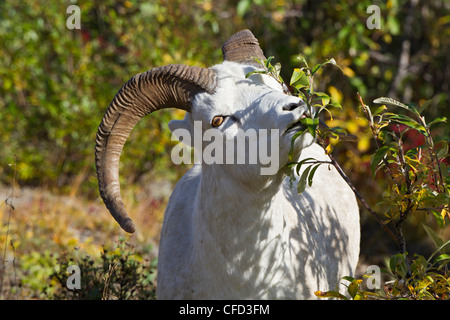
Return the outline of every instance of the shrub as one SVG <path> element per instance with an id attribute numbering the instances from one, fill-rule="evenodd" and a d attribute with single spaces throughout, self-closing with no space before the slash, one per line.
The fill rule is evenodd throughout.
<path id="1" fill-rule="evenodd" d="M 150 261 L 139 258 L 137 254 L 133 252 L 127 243 L 122 239 L 117 246 L 111 250 L 104 248 L 100 260 L 96 261 L 87 255 L 80 259 L 71 258 L 64 256 L 58 260 L 58 264 L 50 278 L 55 280 L 56 293 L 51 294 L 48 298 L 57 299 L 98 300 L 111 300 L 109 299 L 127 300 L 156 299 L 156 288 L 154 284 L 155 278 L 156 260 Z M 81 273 L 81 289 L 69 288 L 68 283 L 70 275 L 66 272 L 71 265 L 77 265 Z"/>
<path id="2" fill-rule="evenodd" d="M 305 125 L 305 129 L 294 136 L 293 141 L 305 132 L 311 133 L 329 156 L 329 161 L 318 161 L 312 158 L 305 159 L 300 162 L 290 162 L 287 167 L 288 172 L 292 177 L 294 170 L 299 174 L 301 166 L 307 166 L 303 172 L 297 185 L 297 189 L 299 193 L 313 183 L 313 176 L 318 166 L 325 164 L 334 166 L 351 188 L 362 205 L 379 223 L 382 228 L 395 242 L 398 246 L 399 253 L 386 260 L 386 268 L 381 270 L 394 279 L 386 285 L 374 291 L 368 291 L 361 288 L 362 280 L 347 276 L 342 279 L 349 282 L 346 295 L 336 291 L 316 292 L 317 297 L 332 297 L 342 299 L 430 299 L 450 299 L 450 279 L 448 246 L 450 241 L 444 241 L 431 227 L 424 225 L 424 229 L 436 246 L 436 251 L 426 259 L 423 255 L 408 253 L 406 240 L 403 234 L 403 224 L 406 219 L 425 212 L 433 215 L 437 224 L 442 231 L 450 224 L 450 180 L 448 160 L 449 144 L 447 140 L 437 140 L 431 133 L 431 127 L 448 120 L 444 117 L 439 117 L 427 122 L 422 113 L 431 104 L 431 100 L 425 102 L 420 106 L 405 104 L 390 98 L 383 97 L 374 100 L 375 107 L 368 107 L 358 93 L 361 104 L 360 113 L 366 117 L 376 146 L 371 158 L 370 167 L 374 175 L 382 171 L 388 176 L 390 182 L 377 206 L 379 212 L 375 211 L 365 200 L 349 179 L 332 155 L 332 146 L 329 140 L 353 140 L 357 137 L 349 135 L 341 128 L 330 128 L 319 118 L 325 110 L 332 119 L 332 110 L 341 109 L 340 104 L 327 94 L 314 91 L 314 77 L 324 65 L 337 65 L 333 58 L 310 68 L 303 56 L 298 57 L 305 67 L 294 69 L 290 83 L 290 91 L 304 100 L 308 108 L 307 117 L 299 120 Z M 280 75 L 281 65 L 272 66 L 271 57 L 265 61 L 257 60 L 265 69 L 261 72 L 271 76 L 284 85 L 283 80 Z M 405 137 L 412 132 L 420 137 L 420 144 L 405 146 Z M 406 114 L 391 111 L 392 106 L 405 110 Z M 366 274 L 363 278 L 371 277 Z"/>

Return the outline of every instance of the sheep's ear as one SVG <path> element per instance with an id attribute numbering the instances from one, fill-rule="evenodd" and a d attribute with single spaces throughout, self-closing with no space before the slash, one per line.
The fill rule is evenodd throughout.
<path id="1" fill-rule="evenodd" d="M 193 147 L 194 135 L 194 130 L 192 117 L 190 113 L 186 113 L 184 120 L 172 120 L 167 124 L 172 133 L 172 138 L 175 138 L 182 142 L 186 145 Z"/>

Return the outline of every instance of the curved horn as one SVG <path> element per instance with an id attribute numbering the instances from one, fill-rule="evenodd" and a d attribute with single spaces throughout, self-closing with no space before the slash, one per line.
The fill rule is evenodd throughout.
<path id="1" fill-rule="evenodd" d="M 255 37 L 250 30 L 245 29 L 233 35 L 227 40 L 225 42 L 222 47 L 223 57 L 224 61 L 230 61 L 255 65 L 261 66 L 255 62 L 253 58 L 256 57 L 264 60 L 266 59 L 257 39 Z"/>
<path id="2" fill-rule="evenodd" d="M 152 112 L 160 109 L 172 107 L 190 111 L 191 105 L 191 100 L 196 93 L 203 92 L 214 93 L 217 83 L 217 78 L 214 70 L 197 67 L 191 67 L 184 65 L 169 65 L 162 67 L 156 68 L 134 76 L 121 88 L 112 101 L 99 126 L 96 139 L 95 157 L 100 194 L 105 204 L 114 218 L 124 230 L 131 233 L 135 231 L 135 226 L 126 211 L 120 194 L 119 175 L 118 169 L 121 152 L 130 133 L 139 120 Z"/>

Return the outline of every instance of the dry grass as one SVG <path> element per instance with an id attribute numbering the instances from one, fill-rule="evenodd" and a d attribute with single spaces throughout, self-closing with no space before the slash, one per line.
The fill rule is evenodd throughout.
<path id="1" fill-rule="evenodd" d="M 135 234 L 129 235 L 123 232 L 111 216 L 100 199 L 90 200 L 75 194 L 69 195 L 57 195 L 42 189 L 14 188 L 14 196 L 11 198 L 12 187 L 0 186 L 0 199 L 4 200 L 0 206 L 0 244 L 3 254 L 1 258 L 3 267 L 0 275 L 3 282 L 3 289 L 0 293 L 0 299 L 17 299 L 46 298 L 42 291 L 52 280 L 48 277 L 54 270 L 57 258 L 67 254 L 76 256 L 87 255 L 94 258 L 100 257 L 104 247 L 113 247 L 122 237 L 138 251 L 142 248 L 151 246 L 156 250 L 158 243 L 159 235 L 166 201 L 164 197 L 158 198 L 149 198 L 145 195 L 145 191 L 138 192 L 131 190 L 124 194 L 124 202 L 130 213 L 131 218 L 137 223 L 138 230 Z M 151 255 L 156 256 L 155 252 Z"/>

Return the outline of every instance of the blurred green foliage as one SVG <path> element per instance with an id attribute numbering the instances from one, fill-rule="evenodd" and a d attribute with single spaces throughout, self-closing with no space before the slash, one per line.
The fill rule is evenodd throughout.
<path id="1" fill-rule="evenodd" d="M 336 72 L 322 79 L 318 89 L 323 91 L 335 76 L 332 92 L 342 105 L 355 105 L 357 90 L 368 100 L 374 97 L 387 96 L 405 101 L 433 100 L 432 117 L 448 112 L 450 65 L 448 61 L 450 25 L 449 4 L 444 1 L 429 2 L 413 0 L 368 1 L 242 0 L 227 0 L 91 1 L 58 1 L 44 4 L 36 0 L 16 2 L 7 0 L 0 3 L 0 95 L 1 182 L 5 182 L 8 165 L 17 153 L 19 160 L 19 177 L 22 184 L 70 190 L 77 181 L 83 192 L 91 193 L 96 187 L 93 159 L 93 143 L 97 127 L 109 103 L 122 84 L 135 74 L 160 65 L 178 63 L 206 66 L 221 62 L 221 44 L 230 35 L 243 28 L 249 28 L 258 38 L 267 56 L 276 55 L 287 71 L 296 65 L 295 57 L 301 52 L 313 65 L 333 56 L 342 67 L 347 78 Z M 171 145 L 166 123 L 173 116 L 169 110 L 147 118 L 133 134 L 122 158 L 121 177 L 128 182 L 136 182 L 154 169 L 165 174 L 172 171 L 175 179 L 183 169 L 174 169 L 166 155 Z M 368 5 L 377 4 L 381 10 L 381 29 L 369 29 L 366 25 Z M 80 6 L 81 29 L 70 29 L 66 27 L 67 7 L 72 4 Z M 441 130 L 448 136 L 448 127 Z"/>
<path id="2" fill-rule="evenodd" d="M 117 91 L 133 75 L 158 66 L 174 63 L 208 66 L 221 62 L 221 44 L 232 34 L 244 28 L 250 29 L 259 40 L 266 56 L 275 56 L 287 73 L 299 66 L 298 55 L 302 54 L 312 66 L 333 57 L 342 70 L 326 70 L 315 85 L 317 90 L 328 94 L 343 106 L 342 113 L 334 119 L 333 126 L 339 126 L 358 137 L 358 142 L 336 145 L 333 153 L 351 179 L 371 204 L 376 204 L 384 189 L 384 184 L 374 184 L 370 170 L 370 155 L 374 148 L 366 121 L 354 111 L 359 104 L 357 91 L 368 101 L 384 96 L 421 105 L 424 101 L 433 100 L 423 115 L 428 119 L 445 116 L 449 119 L 450 77 L 450 5 L 449 1 L 399 0 L 377 1 L 370 0 L 330 1 L 304 0 L 231 0 L 67 1 L 5 0 L 0 2 L 0 141 L 0 183 L 8 184 L 13 171 L 11 164 L 17 154 L 17 179 L 20 186 L 38 186 L 65 193 L 80 193 L 94 198 L 98 197 L 94 160 L 94 142 L 98 124 Z M 140 122 L 128 141 L 121 159 L 120 176 L 122 183 L 142 185 L 157 176 L 174 181 L 185 171 L 185 167 L 172 165 L 169 155 L 173 143 L 166 125 L 170 118 L 184 116 L 180 111 L 161 111 Z M 67 7 L 73 4 L 80 6 L 81 29 L 68 29 L 65 23 L 68 18 Z M 369 29 L 365 23 L 372 13 L 365 12 L 371 4 L 380 7 L 380 29 Z M 441 125 L 432 133 L 444 139 L 450 137 L 450 125 Z M 383 249 L 378 236 L 377 243 L 367 242 L 366 251 Z M 365 219 L 363 215 L 363 234 L 369 238 L 373 231 L 364 229 Z M 289 79 L 291 74 L 282 74 L 284 79 Z"/>
<path id="3" fill-rule="evenodd" d="M 51 281 L 49 287 L 45 288 L 49 299 L 66 300 L 70 299 L 79 300 L 145 300 L 156 299 L 155 273 L 157 260 L 150 261 L 142 258 L 141 254 L 148 255 L 150 252 L 138 252 L 122 238 L 114 248 L 108 248 L 104 247 L 100 259 L 94 259 L 88 255 L 81 258 L 70 258 L 66 256 L 59 259 L 53 272 L 50 276 Z M 68 267 L 73 265 L 78 266 L 82 272 L 82 278 L 80 275 L 80 288 L 69 289 L 66 284 L 69 279 Z"/>
<path id="4" fill-rule="evenodd" d="M 27 1 L 21 2 L 7 1 L 0 4 L 0 80 L 0 120 L 3 125 L 0 131 L 2 150 L 0 154 L 1 174 L 17 153 L 19 159 L 18 172 L 22 184 L 41 185 L 52 188 L 72 188 L 76 178 L 88 181 L 85 191 L 96 189 L 93 158 L 93 149 L 96 129 L 109 103 L 123 83 L 135 74 L 163 64 L 179 62 L 197 64 L 211 64 L 213 60 L 217 61 L 220 53 L 213 54 L 219 47 L 201 39 L 203 33 L 196 27 L 191 36 L 184 31 L 190 26 L 201 24 L 202 11 L 199 4 L 182 1 L 162 2 L 95 1 L 79 3 L 81 15 L 81 30 L 66 28 L 67 8 L 70 2 L 60 1 L 43 4 L 39 1 Z M 162 161 L 167 165 L 169 160 L 165 155 L 171 140 L 165 125 L 169 118 L 169 112 L 161 112 L 150 118 L 136 130 L 123 159 L 122 176 L 133 182 Z M 194 9 L 191 16 L 184 14 L 192 5 Z M 205 31 L 210 38 L 216 34 Z M 205 58 L 203 53 L 209 51 Z M 2 175 L 3 183 L 6 176 Z"/>

